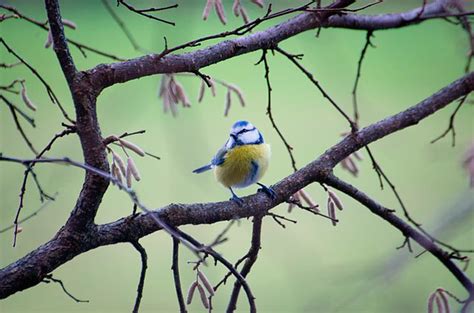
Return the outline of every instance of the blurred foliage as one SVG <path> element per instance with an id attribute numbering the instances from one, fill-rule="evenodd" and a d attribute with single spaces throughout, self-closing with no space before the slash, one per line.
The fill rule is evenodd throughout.
<path id="1" fill-rule="evenodd" d="M 416 259 L 405 250 L 394 249 L 404 241 L 400 233 L 351 199 L 341 195 L 346 207 L 338 216 L 342 222 L 335 228 L 326 220 L 295 209 L 288 217 L 299 220 L 283 229 L 268 218 L 264 220 L 262 248 L 257 262 L 248 279 L 261 312 L 424 312 L 428 295 L 440 285 L 462 298 L 466 295 L 461 286 L 439 262 L 427 253 Z M 98 114 L 104 136 L 143 129 L 147 132 L 130 140 L 160 157 L 161 162 L 150 158 L 134 158 L 144 178 L 135 187 L 145 204 L 158 208 L 171 202 L 186 203 L 216 201 L 228 198 L 228 192 L 215 182 L 212 174 L 192 175 L 192 170 L 208 161 L 226 139 L 228 129 L 235 120 L 246 119 L 257 125 L 272 146 L 273 160 L 263 183 L 271 184 L 291 173 L 288 155 L 266 116 L 266 95 L 263 66 L 253 66 L 260 57 L 259 51 L 204 68 L 203 73 L 238 85 L 246 95 L 247 107 L 233 105 L 227 118 L 223 118 L 225 89 L 219 88 L 215 99 L 208 92 L 202 104 L 196 101 L 200 80 L 192 76 L 178 77 L 193 101 L 192 108 L 181 109 L 177 118 L 164 114 L 157 93 L 160 77 L 152 76 L 109 88 L 98 98 Z M 428 143 L 447 127 L 453 104 L 414 127 L 401 131 L 372 145 L 375 156 L 397 187 L 413 216 L 430 230 L 436 229 L 447 219 L 467 211 L 460 220 L 447 226 L 449 232 L 437 232 L 439 237 L 461 248 L 473 248 L 473 195 L 469 192 L 467 178 L 460 165 L 463 153 L 473 137 L 472 104 L 463 106 L 456 119 L 457 145 L 452 149 L 449 137 L 433 144 Z M 459 27 L 441 20 L 432 20 L 417 26 L 376 32 L 363 67 L 359 90 L 361 122 L 364 126 L 413 105 L 462 75 L 467 47 L 466 35 Z M 1 312 L 129 312 L 133 306 L 140 265 L 138 254 L 129 243 L 92 250 L 56 269 L 54 276 L 63 280 L 69 290 L 79 298 L 91 300 L 89 304 L 76 304 L 54 284 L 43 284 L 14 295 L 0 303 Z M 293 147 L 298 166 L 302 167 L 339 140 L 339 134 L 347 129 L 346 123 L 305 77 L 280 55 L 269 57 L 273 90 L 273 115 Z M 351 91 L 360 51 L 364 43 L 365 32 L 336 29 L 323 29 L 318 39 L 312 30 L 280 44 L 291 53 L 305 53 L 303 63 L 347 112 L 351 112 Z M 12 233 L 0 234 L 0 267 L 8 265 L 51 238 L 68 217 L 81 187 L 84 173 L 75 168 L 58 165 L 37 165 L 37 172 L 46 190 L 59 193 L 58 199 L 36 217 L 24 224 L 17 248 L 11 248 Z M 121 7 L 115 8 L 145 50 L 156 53 L 163 49 L 163 35 L 170 46 L 240 25 L 241 20 L 231 15 L 231 2 L 225 1 L 229 25 L 222 26 L 213 12 L 206 23 L 200 17 L 205 1 L 179 1 L 179 8 L 159 15 L 176 22 L 174 27 L 139 17 Z M 61 1 L 63 16 L 79 25 L 77 30 L 66 30 L 68 36 L 92 46 L 127 58 L 139 56 L 99 1 Z M 52 50 L 43 48 L 47 33 L 18 19 L 0 23 L 0 34 L 49 81 L 69 112 L 73 113 L 73 105 L 64 79 Z M 149 253 L 149 264 L 141 312 L 175 312 L 177 308 L 171 270 L 171 239 L 162 231 L 141 240 Z M 61 127 L 61 114 L 50 102 L 41 84 L 23 66 L 8 70 L 1 69 L 0 85 L 17 78 L 26 78 L 30 97 L 37 103 L 36 129 L 25 126 L 35 145 L 42 148 Z M 0 164 L 0 227 L 8 225 L 14 218 L 24 168 L 10 164 Z M 355 178 L 337 167 L 336 174 L 359 187 L 388 207 L 401 211 L 392 193 L 381 188 L 366 156 L 359 177 Z M 16 130 L 6 107 L 0 106 L 0 151 L 8 156 L 31 157 Z M 132 208 L 126 195 L 110 186 L 95 222 L 106 223 L 129 214 Z M 251 220 L 244 220 L 229 233 L 230 240 L 217 249 L 226 257 L 234 261 L 246 253 L 250 240 Z M 59 140 L 48 155 L 82 160 L 80 148 L 76 135 Z M 182 229 L 208 243 L 225 227 L 225 222 L 212 225 L 186 226 Z M 388 1 L 369 9 L 367 13 L 396 12 L 420 5 L 421 1 Z M 41 1 L 9 1 L 27 15 L 44 21 L 45 13 Z M 91 53 L 84 59 L 76 48 L 71 49 L 79 70 L 111 61 Z M 187 262 L 195 257 L 182 247 L 180 265 L 184 290 L 195 276 Z M 37 192 L 30 180 L 23 217 L 40 206 Z M 216 312 L 224 311 L 232 283 L 219 290 L 214 300 Z M 210 265 L 204 272 L 215 283 L 226 273 L 222 267 Z M 316 183 L 306 189 L 324 208 L 325 194 Z M 136 6 L 162 6 L 175 1 L 136 1 Z M 244 1 L 251 17 L 262 15 L 264 11 Z M 1 48 L 1 62 L 15 62 L 14 58 Z M 191 312 L 205 312 L 197 300 L 190 307 Z M 241 296 L 239 312 L 247 312 L 247 300 Z M 278 1 L 273 10 L 293 5 L 286 1 Z M 255 192 L 254 187 L 238 191 L 243 196 Z M 286 205 L 280 205 L 274 212 L 286 215 Z M 22 106 L 19 97 L 8 94 L 8 98 Z M 474 270 L 471 266 L 467 274 L 473 278 Z M 422 251 L 415 245 L 415 253 Z"/>

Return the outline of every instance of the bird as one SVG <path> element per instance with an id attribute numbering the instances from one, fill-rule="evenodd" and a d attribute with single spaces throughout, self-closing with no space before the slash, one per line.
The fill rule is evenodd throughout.
<path id="1" fill-rule="evenodd" d="M 272 199 L 276 199 L 276 193 L 272 188 L 266 186 L 259 181 L 265 173 L 268 167 L 271 155 L 270 145 L 264 142 L 264 138 L 258 129 L 250 122 L 241 120 L 234 123 L 230 130 L 229 137 L 226 142 L 213 158 L 210 163 L 196 169 L 192 172 L 198 174 L 214 169 L 215 179 L 225 187 L 229 189 L 232 195 L 230 199 L 242 207 L 243 201 L 234 191 L 233 188 L 244 188 L 256 183 L 261 187 L 258 191 L 263 191 Z"/>

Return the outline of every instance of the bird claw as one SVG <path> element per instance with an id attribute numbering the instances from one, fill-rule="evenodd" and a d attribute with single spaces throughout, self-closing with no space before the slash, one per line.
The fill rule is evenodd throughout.
<path id="1" fill-rule="evenodd" d="M 238 205 L 241 206 L 243 206 L 244 201 L 239 197 L 235 195 L 234 195 L 228 200 L 233 201 Z"/>
<path id="2" fill-rule="evenodd" d="M 270 187 L 268 187 L 262 184 L 260 184 L 258 185 L 262 187 L 258 189 L 258 192 L 263 192 L 267 194 L 272 200 L 275 200 L 277 196 L 276 192 Z"/>

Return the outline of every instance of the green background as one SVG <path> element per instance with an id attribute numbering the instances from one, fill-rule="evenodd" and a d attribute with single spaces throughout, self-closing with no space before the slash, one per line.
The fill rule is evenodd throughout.
<path id="1" fill-rule="evenodd" d="M 445 288 L 464 299 L 465 290 L 435 258 L 427 253 L 416 259 L 405 249 L 395 250 L 404 241 L 400 232 L 352 200 L 339 193 L 347 209 L 337 214 L 341 222 L 334 228 L 327 220 L 296 209 L 287 215 L 287 205 L 281 205 L 273 211 L 299 221 L 283 229 L 267 217 L 264 221 L 261 252 L 249 279 L 260 312 L 424 312 L 428 295 L 438 287 Z M 103 136 L 146 128 L 146 134 L 130 138 L 134 143 L 161 157 L 161 161 L 134 156 L 143 180 L 133 186 L 148 207 L 158 208 L 172 202 L 188 203 L 217 201 L 229 198 L 229 192 L 216 183 L 211 173 L 195 175 L 190 171 L 206 163 L 226 139 L 231 124 L 238 119 L 249 120 L 258 127 L 272 146 L 272 162 L 263 182 L 271 185 L 292 172 L 286 150 L 266 116 L 266 90 L 262 65 L 254 66 L 262 53 L 256 52 L 203 68 L 204 73 L 240 86 L 248 105 L 242 109 L 235 97 L 228 117 L 223 117 L 226 88 L 220 87 L 214 99 L 208 90 L 202 104 L 196 101 L 200 80 L 193 76 L 178 76 L 192 102 L 191 109 L 179 108 L 178 118 L 163 113 L 161 99 L 156 98 L 160 77 L 153 76 L 113 86 L 102 93 L 98 100 L 98 114 Z M 452 149 L 449 136 L 435 144 L 429 142 L 443 131 L 454 108 L 453 104 L 416 126 L 397 133 L 371 145 L 376 158 L 397 187 L 413 217 L 440 238 L 462 248 L 473 248 L 473 194 L 468 188 L 468 178 L 461 165 L 463 154 L 473 138 L 472 104 L 463 105 L 456 119 L 457 145 Z M 359 87 L 361 122 L 364 126 L 416 104 L 463 74 L 467 49 L 466 35 L 460 27 L 441 20 L 432 20 L 416 26 L 376 32 L 373 41 L 376 47 L 368 50 Z M 76 297 L 90 300 L 89 304 L 76 304 L 64 294 L 56 284 L 40 284 L 0 302 L 0 312 L 129 312 L 133 306 L 140 268 L 139 255 L 129 243 L 98 248 L 79 256 L 54 271 L 54 277 L 61 279 Z M 269 56 L 273 91 L 273 114 L 279 126 L 293 147 L 298 166 L 302 167 L 338 141 L 348 125 L 306 78 L 281 55 Z M 305 53 L 303 63 L 344 110 L 351 113 L 351 92 L 360 51 L 364 43 L 365 32 L 336 29 L 323 29 L 318 39 L 312 30 L 285 41 L 280 46 L 294 53 Z M 79 169 L 57 165 L 37 165 L 37 173 L 49 193 L 59 192 L 58 198 L 36 217 L 24 224 L 16 248 L 11 248 L 12 232 L 0 233 L 0 267 L 8 265 L 51 238 L 68 217 L 82 184 L 84 173 Z M 176 28 L 139 17 L 120 7 L 115 10 L 124 19 L 142 47 L 148 51 L 159 52 L 163 49 L 163 35 L 171 46 L 238 26 L 242 21 L 231 15 L 231 1 L 225 1 L 229 25 L 221 25 L 213 11 L 206 22 L 200 20 L 204 1 L 179 1 L 179 8 L 159 15 L 176 22 Z M 67 30 L 67 36 L 92 46 L 128 58 L 139 56 L 99 1 L 61 1 L 63 17 L 77 22 L 78 30 Z M 68 89 L 53 52 L 43 47 L 46 36 L 44 31 L 21 20 L 8 20 L 0 24 L 1 36 L 45 77 L 72 115 L 73 108 Z M 148 251 L 149 263 L 141 312 L 176 312 L 177 306 L 171 271 L 171 240 L 167 234 L 158 232 L 140 240 Z M 23 67 L 0 71 L 0 84 L 5 85 L 17 78 L 26 78 L 29 96 L 39 106 L 34 116 L 38 126 L 34 129 L 25 124 L 26 131 L 37 147 L 42 148 L 61 127 L 61 115 L 48 98 L 41 84 Z M 1 163 L 0 168 L 0 228 L 11 224 L 16 210 L 23 169 L 20 165 Z M 357 179 L 337 166 L 335 173 L 402 215 L 401 210 L 390 190 L 382 190 L 366 156 Z M 6 155 L 26 158 L 32 156 L 16 130 L 6 106 L 0 105 L 0 151 Z M 132 211 L 127 195 L 110 186 L 96 218 L 97 223 L 106 223 L 127 215 Z M 245 219 L 229 233 L 230 240 L 216 249 L 230 260 L 236 260 L 246 253 L 250 240 L 251 222 Z M 58 141 L 48 156 L 82 159 L 78 139 L 73 135 Z M 219 223 L 212 225 L 181 227 L 203 242 L 210 242 L 227 224 Z M 366 11 L 370 13 L 397 12 L 418 6 L 422 1 L 388 1 Z M 182 247 L 180 265 L 184 292 L 196 275 L 187 261 L 195 260 L 194 255 Z M 24 13 L 39 20 L 46 19 L 41 1 L 10 1 Z M 71 50 L 79 69 L 86 69 L 111 60 L 89 53 L 85 60 L 73 46 Z M 37 191 L 31 181 L 28 185 L 23 217 L 40 207 Z M 214 298 L 215 313 L 224 311 L 232 284 L 227 284 Z M 318 183 L 305 188 L 325 210 L 326 197 Z M 211 265 L 203 270 L 214 284 L 226 273 L 224 267 Z M 251 17 L 257 17 L 265 11 L 243 0 Z M 137 6 L 161 6 L 175 1 L 136 1 Z M 12 63 L 16 60 L 2 48 L 0 62 Z M 274 10 L 302 3 L 277 0 Z M 189 308 L 191 312 L 205 312 L 197 298 Z M 241 293 L 239 312 L 249 311 L 246 299 Z M 5 94 L 16 105 L 24 106 L 18 96 Z M 253 194 L 255 187 L 237 191 L 241 195 Z M 466 273 L 474 278 L 472 265 Z M 415 254 L 423 251 L 415 244 Z M 273 21 L 260 26 L 266 29 Z M 450 299 L 453 308 L 459 307 Z"/>

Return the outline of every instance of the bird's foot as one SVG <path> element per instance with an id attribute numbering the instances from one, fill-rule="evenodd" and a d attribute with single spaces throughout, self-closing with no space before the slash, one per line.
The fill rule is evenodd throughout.
<path id="1" fill-rule="evenodd" d="M 229 200 L 232 201 L 234 201 L 237 205 L 242 206 L 243 206 L 244 201 L 239 197 L 234 194 L 233 195 Z"/>
<path id="2" fill-rule="evenodd" d="M 277 195 L 275 191 L 270 187 L 268 187 L 260 183 L 257 183 L 257 184 L 262 187 L 258 189 L 259 193 L 260 191 L 266 193 L 272 200 L 276 199 Z"/>

